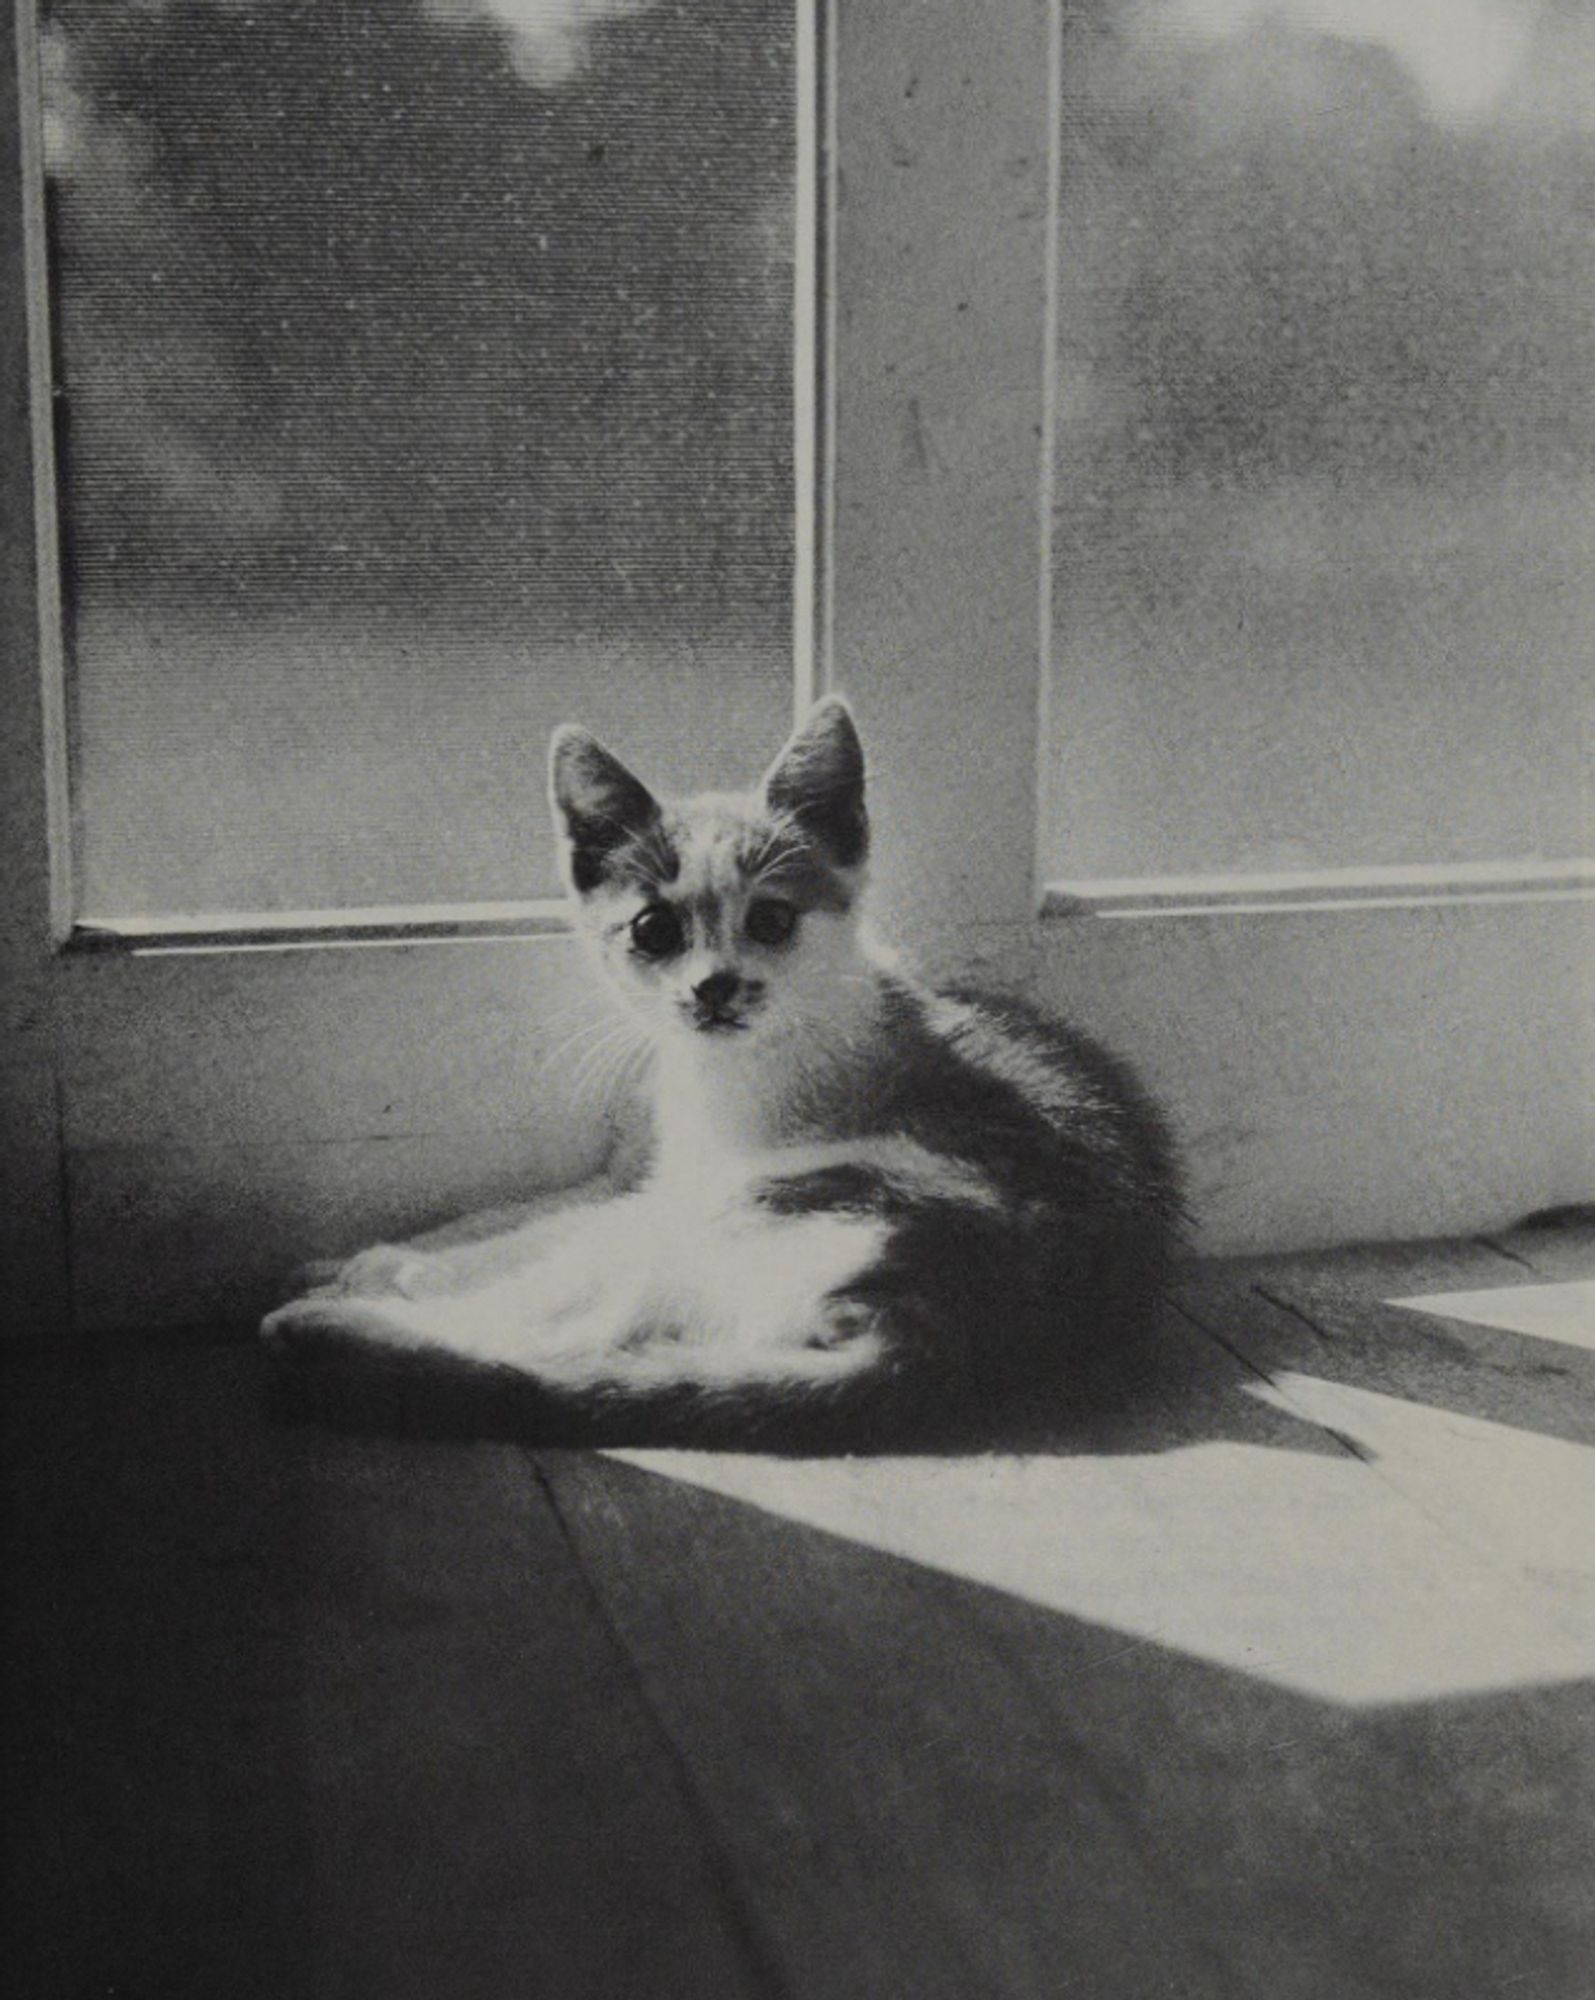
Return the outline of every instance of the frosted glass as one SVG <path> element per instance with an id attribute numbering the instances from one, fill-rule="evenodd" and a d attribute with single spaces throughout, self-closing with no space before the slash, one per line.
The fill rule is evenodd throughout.
<path id="1" fill-rule="evenodd" d="M 796 0 L 396 0 L 377 9 L 328 1 L 154 0 L 134 8 L 61 0 L 42 11 L 76 815 L 84 907 L 97 916 L 534 898 L 555 888 L 542 785 L 545 738 L 559 720 L 585 720 L 667 786 L 751 777 L 788 726 L 793 681 Z"/>
<path id="2" fill-rule="evenodd" d="M 1053 809 L 1045 840 L 1054 879 L 1568 858 L 1591 848 L 1591 642 L 1595 630 L 1595 293 L 1589 202 L 1595 179 L 1595 21 L 1585 9 L 1496 0 L 1380 8 L 1348 0 L 1110 0 L 1069 15 L 1063 75 L 1054 604 Z"/>

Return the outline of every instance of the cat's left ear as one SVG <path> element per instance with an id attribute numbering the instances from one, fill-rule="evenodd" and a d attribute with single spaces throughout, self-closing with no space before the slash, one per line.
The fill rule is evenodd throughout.
<path id="1" fill-rule="evenodd" d="M 836 695 L 819 701 L 767 771 L 761 791 L 768 810 L 789 817 L 825 846 L 838 866 L 856 867 L 866 859 L 869 838 L 865 794 L 865 765 L 861 743 L 847 703 Z"/>

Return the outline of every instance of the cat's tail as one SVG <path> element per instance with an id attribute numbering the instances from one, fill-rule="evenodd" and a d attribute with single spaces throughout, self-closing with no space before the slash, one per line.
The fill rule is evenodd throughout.
<path id="1" fill-rule="evenodd" d="M 398 1429 L 424 1435 L 509 1437 L 544 1444 L 820 1445 L 859 1433 L 902 1401 L 901 1363 L 885 1336 L 870 1322 L 826 1344 L 780 1347 L 656 1340 L 594 1352 L 551 1351 L 510 1363 L 464 1352 L 436 1336 L 434 1315 L 408 1301 L 329 1295 L 299 1299 L 269 1316 L 261 1328 L 291 1409 L 350 1428 Z"/>

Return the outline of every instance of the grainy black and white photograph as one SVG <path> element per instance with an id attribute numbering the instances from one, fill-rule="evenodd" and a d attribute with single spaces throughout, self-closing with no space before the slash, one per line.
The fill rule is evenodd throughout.
<path id="1" fill-rule="evenodd" d="M 24 2000 L 1517 2000 L 1592 2000 L 1595 1977 L 1595 10 L 1573 0 L 9 0 L 0 27 L 0 1021 L 6 1984 Z"/>

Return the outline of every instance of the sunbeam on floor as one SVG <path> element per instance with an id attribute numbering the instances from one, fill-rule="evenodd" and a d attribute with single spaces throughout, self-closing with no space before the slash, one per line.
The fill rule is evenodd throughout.
<path id="1" fill-rule="evenodd" d="M 1453 1407 L 1456 1397 L 1393 1395 L 1377 1385 L 1385 1371 L 1364 1353 L 1356 1383 L 1269 1360 L 1246 1368 L 1246 1329 L 1214 1329 L 1237 1362 L 1230 1382 L 1206 1381 L 1206 1397 L 1251 1398 L 1301 1427 L 1264 1438 L 1208 1435 L 1187 1421 L 1144 1451 L 1085 1448 L 962 1458 L 884 1457 L 796 1461 L 730 1454 L 638 1449 L 614 1455 L 661 1477 L 684 1481 L 857 1543 L 1343 1705 L 1385 1704 L 1580 1681 L 1595 1673 L 1595 1448 Z M 1418 1295 L 1388 1305 L 1595 1350 L 1595 1281 Z M 1389 1365 L 1412 1360 L 1397 1316 L 1383 1318 Z"/>

